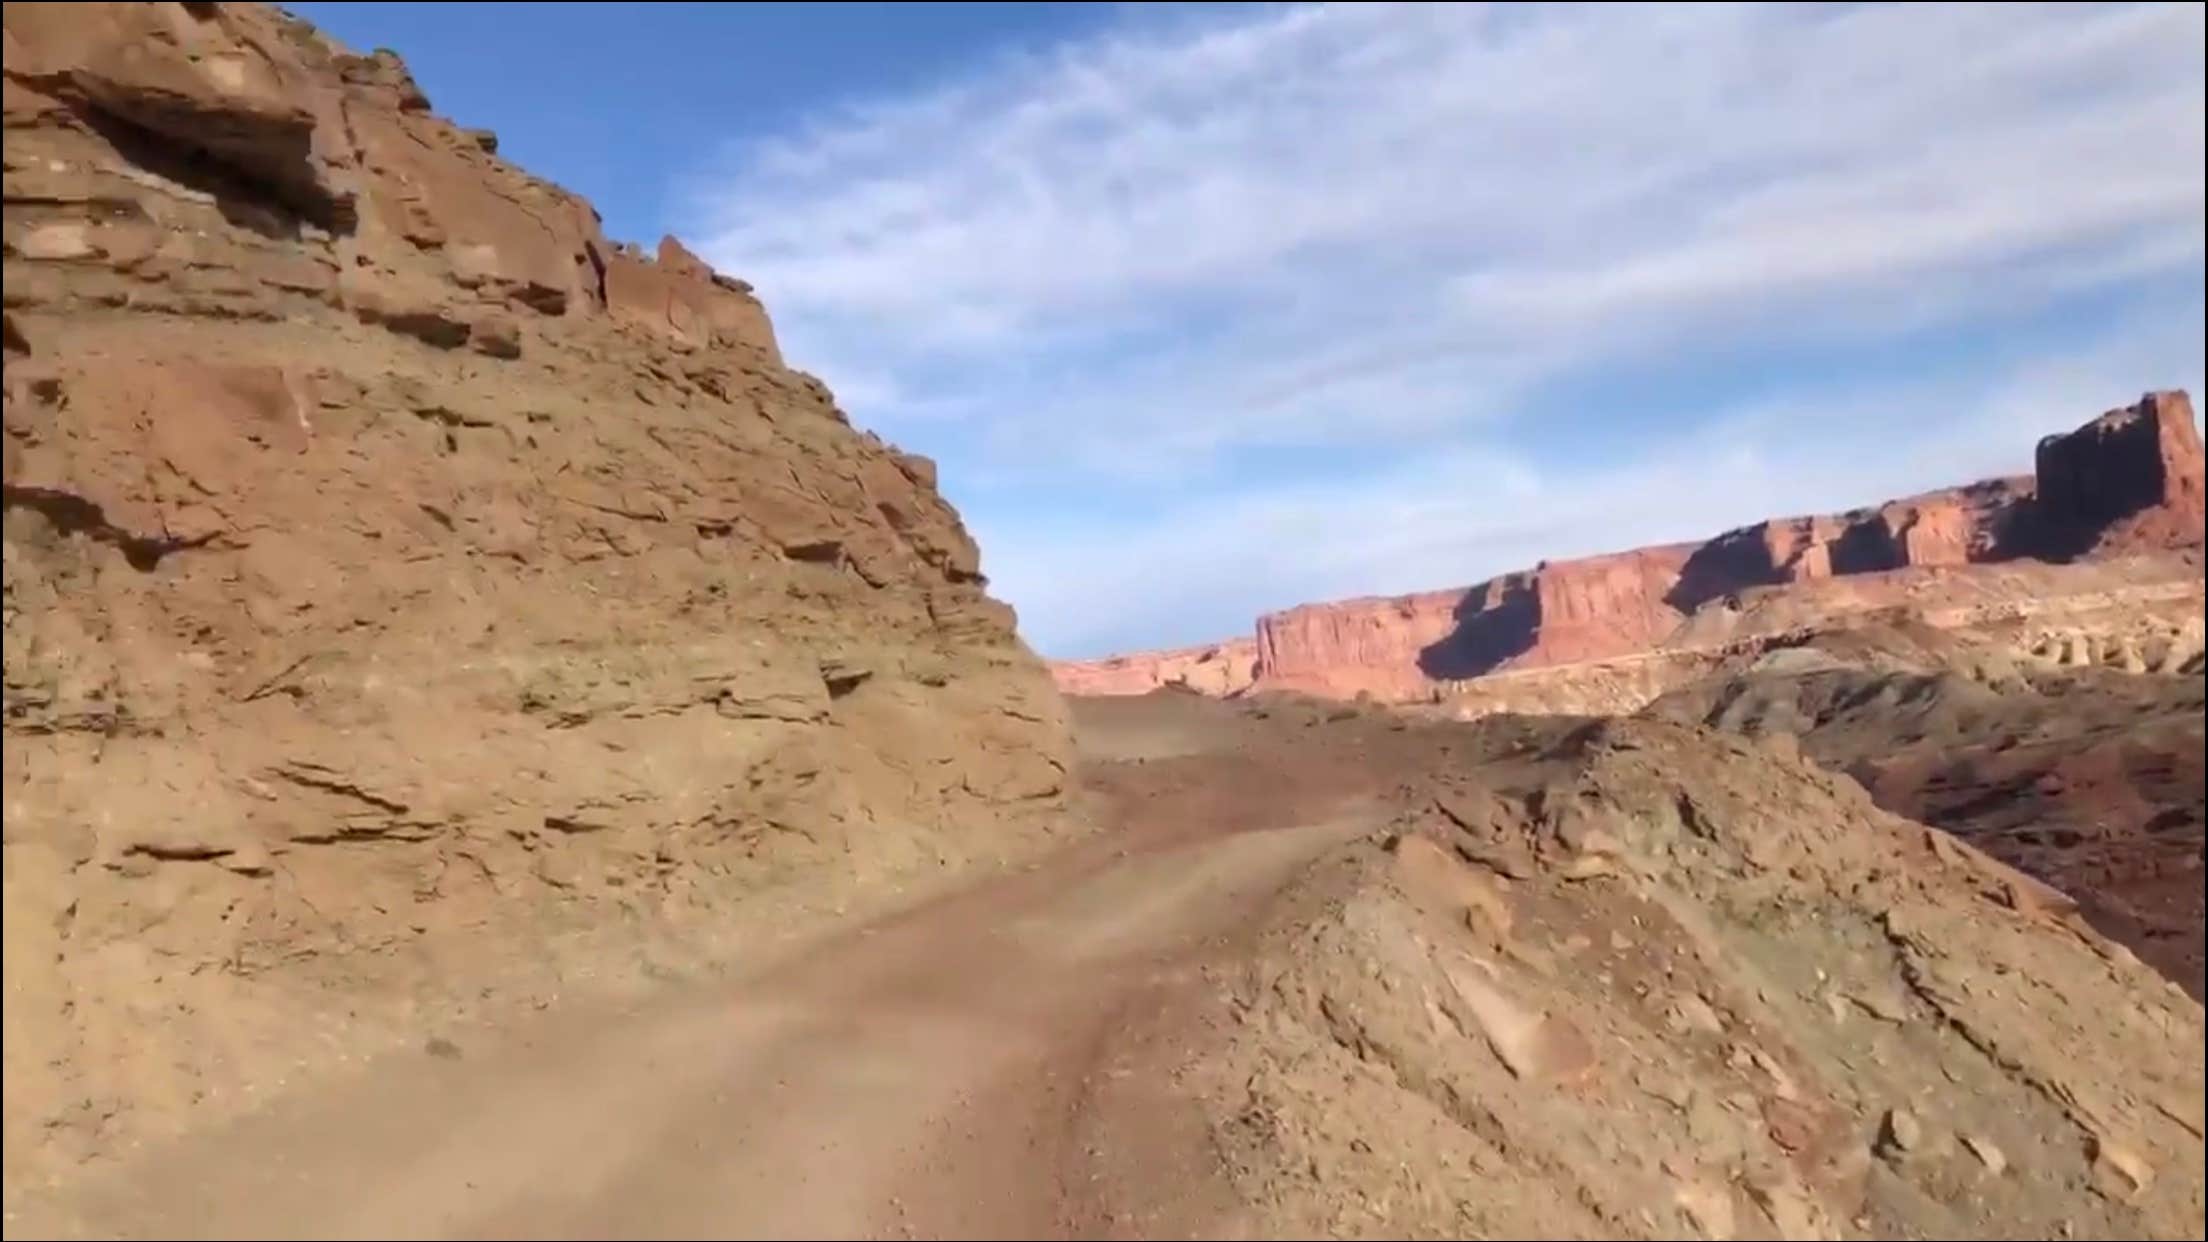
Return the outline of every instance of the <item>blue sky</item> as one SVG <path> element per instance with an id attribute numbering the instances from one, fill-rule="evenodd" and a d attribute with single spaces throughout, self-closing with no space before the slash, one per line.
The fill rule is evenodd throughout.
<path id="1" fill-rule="evenodd" d="M 2202 388 L 2204 227 L 2203 8 L 2197 5 L 1803 6 L 418 5 L 291 5 L 351 45 L 399 49 L 441 112 L 500 132 L 503 154 L 594 199 L 614 235 L 648 243 L 667 230 L 761 290 L 792 363 L 826 378 L 857 422 L 940 461 L 944 486 L 983 544 L 985 567 L 1046 655 L 1076 656 L 1241 634 L 1258 611 L 1315 599 L 1455 586 L 1506 569 L 2029 468 L 2033 441 L 2155 387 Z"/>

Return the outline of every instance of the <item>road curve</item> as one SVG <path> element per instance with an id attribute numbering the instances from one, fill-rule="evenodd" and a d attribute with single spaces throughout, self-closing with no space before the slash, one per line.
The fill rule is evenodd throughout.
<path id="1" fill-rule="evenodd" d="M 1243 1230 L 1210 1162 L 1202 1123 L 1150 1067 L 1197 1028 L 1176 1014 L 1216 1002 L 1200 971 L 1309 860 L 1368 825 L 1353 809 L 1306 827 L 1245 831 L 1136 824 L 1074 844 L 1039 864 L 834 936 L 764 973 L 608 1016 L 549 1014 L 460 1055 L 394 1057 L 341 1084 L 292 1097 L 240 1122 L 147 1153 L 64 1202 L 24 1207 L 7 1236 L 162 1238 L 492 1238 L 1233 1236 Z"/>

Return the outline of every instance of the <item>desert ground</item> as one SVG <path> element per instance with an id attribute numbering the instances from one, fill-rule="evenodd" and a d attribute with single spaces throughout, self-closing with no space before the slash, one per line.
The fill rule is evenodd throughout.
<path id="1" fill-rule="evenodd" d="M 1286 607 L 1212 644 L 1051 664 L 1037 654 L 927 457 L 888 444 L 789 359 L 758 291 L 667 235 L 653 250 L 612 237 L 591 202 L 502 158 L 500 136 L 443 114 L 395 51 L 357 52 L 273 5 L 11 3 L 5 7 L 4 802 L 1 1197 L 7 1238 L 550 1237 L 2203 1238 L 2203 449 L 2190 396 L 2170 387 L 2055 412 L 2006 477 L 1502 573 L 1472 585 Z"/>
<path id="2" fill-rule="evenodd" d="M 11 1207 L 13 1237 L 892 1237 L 1625 1236 L 2181 1236 L 2200 1213 L 2200 1010 L 2109 942 L 2013 899 L 2023 878 L 1890 816 L 1797 756 L 1670 725 L 1538 717 L 1435 724 L 1293 699 L 1253 706 L 1167 693 L 1078 703 L 1082 808 L 1097 830 L 1012 871 L 813 938 L 767 965 L 628 1005 L 563 1009 L 384 1055 L 227 1124 L 125 1153 L 66 1192 Z M 1604 838 L 1603 815 L 1653 797 L 1672 812 L 1674 842 Z M 2078 1040 L 2119 1033 L 2142 1042 L 2122 1069 L 2071 1064 Z M 1528 790 L 1552 817 L 1565 789 L 1583 802 L 1551 832 L 1519 821 Z M 1778 898 L 1773 873 L 1816 878 L 1816 904 Z M 1811 808 L 1843 823 L 1852 841 L 1815 822 L 1757 822 Z M 2031 1014 L 2005 1002 L 2019 988 L 2041 993 Z"/>

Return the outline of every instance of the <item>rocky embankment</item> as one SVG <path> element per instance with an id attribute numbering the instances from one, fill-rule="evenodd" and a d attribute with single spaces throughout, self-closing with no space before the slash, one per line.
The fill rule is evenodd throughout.
<path id="1" fill-rule="evenodd" d="M 936 490 L 933 466 L 852 427 L 820 382 L 783 364 L 760 302 L 668 239 L 653 257 L 604 237 L 589 203 L 500 160 L 496 136 L 441 117 L 393 53 L 354 54 L 269 6 L 164 4 L 8 4 L 5 15 L 6 1151 L 11 1180 L 237 1104 L 319 1066 L 563 993 L 715 958 L 761 926 L 1014 850 L 1050 822 L 1068 761 L 1059 697 L 980 576 L 976 546 Z"/>
<path id="2" fill-rule="evenodd" d="M 2029 635 L 2017 646 L 1904 622 L 1805 635 L 1665 695 L 1649 706 L 1647 714 L 1795 743 L 1827 768 L 1854 777 L 1887 810 L 1936 826 L 2063 891 L 2095 926 L 2200 997 L 2203 991 L 2203 905 L 2204 705 L 2198 614 L 2189 623 L 2115 642 L 2092 635 Z"/>
<path id="3" fill-rule="evenodd" d="M 1204 822 L 1285 826 L 1321 807 L 1367 805 L 1384 826 L 1313 865 L 1273 903 L 1253 946 L 1191 989 L 1210 1000 L 1201 1032 L 1173 1031 L 1133 1083 L 1180 1083 L 1196 1094 L 1245 1215 L 1238 1229 L 1193 1229 L 1175 1236 L 1430 1238 L 2192 1238 L 2202 1231 L 2202 1010 L 2054 892 L 1946 834 L 1893 814 L 1786 736 L 1753 737 L 1665 720 L 1492 715 L 1468 724 L 1272 695 L 1222 704 L 1184 693 L 1078 702 L 1085 738 L 1140 731 L 1151 751 L 1113 735 L 1118 762 L 1090 773 L 1122 806 Z M 1822 649 L 1834 658 L 1910 652 L 1890 634 Z M 1094 1092 L 1133 1090 L 1101 1075 Z"/>

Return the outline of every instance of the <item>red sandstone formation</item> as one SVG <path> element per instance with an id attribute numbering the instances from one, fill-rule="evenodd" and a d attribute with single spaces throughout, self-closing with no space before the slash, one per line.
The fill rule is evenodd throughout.
<path id="1" fill-rule="evenodd" d="M 1320 693 L 1334 688 L 1329 675 L 1344 670 L 1398 670 L 1414 666 L 1420 651 L 1442 640 L 1458 627 L 1459 608 L 1475 607 L 1471 600 L 1485 589 L 1500 590 L 1492 582 L 1469 593 L 1455 590 L 1385 598 L 1379 597 L 1305 605 L 1261 616 L 1256 622 L 1258 671 L 1269 686 Z M 1365 688 L 1380 694 L 1385 687 L 1362 685 L 1343 688 L 1348 695 Z"/>
<path id="2" fill-rule="evenodd" d="M 1082 695 L 1142 694 L 1165 686 L 1178 686 L 1212 695 L 1230 695 L 1249 688 L 1254 682 L 1258 659 L 1256 643 L 1248 639 L 1234 639 L 1219 644 L 1110 657 L 1096 660 L 1060 662 L 1053 666 L 1053 673 L 1061 692 Z"/>
<path id="3" fill-rule="evenodd" d="M 2103 553 L 2201 543 L 2204 531 L 2204 494 L 2208 494 L 2208 466 L 2204 466 L 2202 442 L 2187 394 L 2175 391 L 2148 394 L 2138 405 L 2110 412 L 2070 434 L 2048 437 L 2038 445 L 2037 464 L 2040 503 L 2062 530 L 2051 537 Z"/>
<path id="4" fill-rule="evenodd" d="M 1142 653 L 1055 667 L 1060 689 L 1077 694 L 1137 694 L 1179 681 L 1215 693 L 1236 693 L 1247 686 L 1346 697 L 1362 693 L 1397 700 L 1425 697 L 1446 684 L 1491 673 L 1625 656 L 1661 645 L 1696 608 L 1753 589 L 1903 569 L 1936 568 L 2026 558 L 2060 561 L 2199 545 L 2203 538 L 2204 452 L 2186 393 L 2162 391 L 2039 444 L 2037 478 L 2002 478 L 1845 513 L 1775 519 L 1727 532 L 1703 543 L 1657 547 L 1537 566 L 1462 589 L 1304 605 L 1257 618 L 1252 676 L 1199 682 L 1181 676 L 1189 652 Z"/>
<path id="5" fill-rule="evenodd" d="M 1899 500 L 1843 514 L 1774 519 L 1724 533 L 1695 548 L 1667 602 L 1688 613 L 1706 601 L 1750 587 L 1780 585 L 1904 568 L 1948 566 L 2014 558 L 2026 544 L 2017 532 L 2033 503 L 2033 484 L 2029 478 L 2005 478 Z"/>

